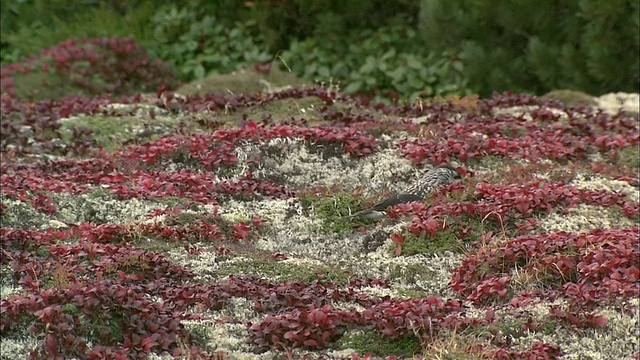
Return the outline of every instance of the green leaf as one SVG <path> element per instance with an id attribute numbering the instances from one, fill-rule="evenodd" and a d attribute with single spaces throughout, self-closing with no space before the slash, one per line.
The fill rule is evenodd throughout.
<path id="1" fill-rule="evenodd" d="M 205 55 L 199 58 L 200 60 L 208 64 L 215 64 L 220 62 L 222 58 L 221 57 L 218 53 L 213 53 L 215 54 Z"/>
<path id="2" fill-rule="evenodd" d="M 198 48 L 198 44 L 197 42 L 193 40 L 190 40 L 186 42 L 185 41 L 184 45 L 187 50 L 192 52 L 196 50 Z"/>
<path id="3" fill-rule="evenodd" d="M 416 77 L 409 77 L 407 80 L 408 85 L 412 87 L 411 88 L 415 89 L 419 89 L 422 88 L 425 84 L 423 80 Z"/>
<path id="4" fill-rule="evenodd" d="M 396 56 L 396 50 L 393 48 L 384 53 L 380 59 L 383 61 L 385 61 L 391 59 L 391 58 Z"/>
<path id="5" fill-rule="evenodd" d="M 349 70 L 347 66 L 344 62 L 337 62 L 333 64 L 332 70 L 332 74 L 337 77 L 341 77 L 344 78 L 348 76 L 349 74 Z"/>
<path id="6" fill-rule="evenodd" d="M 393 70 L 387 73 L 387 75 L 393 79 L 395 81 L 401 81 L 405 76 L 406 72 L 407 72 L 405 68 L 401 66 L 398 66 Z"/>
<path id="7" fill-rule="evenodd" d="M 365 76 L 364 79 L 365 83 L 367 86 L 367 88 L 372 88 L 378 86 L 379 84 L 378 80 L 375 77 L 371 76 Z"/>
<path id="8" fill-rule="evenodd" d="M 457 72 L 462 73 L 464 72 L 464 65 L 462 62 L 458 61 L 454 61 L 452 64 L 453 67 Z"/>
<path id="9" fill-rule="evenodd" d="M 202 64 L 198 64 L 194 69 L 193 71 L 195 78 L 200 79 L 204 78 L 205 74 L 205 69 L 203 65 Z"/>
<path id="10" fill-rule="evenodd" d="M 374 57 L 372 56 L 368 56 L 365 60 L 365 61 L 360 70 L 361 73 L 372 73 L 376 68 L 376 61 Z"/>
<path id="11" fill-rule="evenodd" d="M 332 76 L 331 75 L 329 68 L 327 66 L 323 66 L 318 69 L 318 74 L 323 78 L 328 79 Z"/>
<path id="12" fill-rule="evenodd" d="M 359 81 L 355 81 L 357 82 L 352 82 L 343 89 L 343 92 L 349 94 L 353 94 L 357 92 L 362 91 L 363 83 Z"/>
<path id="13" fill-rule="evenodd" d="M 419 69 L 423 67 L 424 67 L 423 63 L 420 61 L 414 56 L 411 56 L 407 58 L 407 66 L 410 68 L 415 69 Z"/>

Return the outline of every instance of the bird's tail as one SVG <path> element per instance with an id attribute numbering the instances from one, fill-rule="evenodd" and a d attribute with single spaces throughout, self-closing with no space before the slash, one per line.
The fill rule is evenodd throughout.
<path id="1" fill-rule="evenodd" d="M 378 211 L 372 208 L 371 209 L 367 209 L 359 211 L 353 214 L 345 216 L 347 218 L 353 218 L 360 217 L 376 219 L 379 218 L 384 215 L 384 212 Z"/>
<path id="2" fill-rule="evenodd" d="M 353 218 L 358 217 L 368 212 L 370 210 L 362 210 L 349 215 L 344 215 L 340 217 L 344 218 Z"/>

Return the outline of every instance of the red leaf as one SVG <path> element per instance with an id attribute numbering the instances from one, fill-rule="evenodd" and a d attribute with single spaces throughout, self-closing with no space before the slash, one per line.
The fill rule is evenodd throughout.
<path id="1" fill-rule="evenodd" d="M 600 326 L 604 326 L 607 325 L 608 321 L 606 317 L 602 316 L 596 316 L 595 319 L 595 323 Z"/>
<path id="2" fill-rule="evenodd" d="M 490 323 L 494 321 L 495 319 L 495 313 L 493 309 L 492 308 L 488 308 L 486 312 L 485 319 Z"/>
<path id="3" fill-rule="evenodd" d="M 52 334 L 48 334 L 46 338 L 47 349 L 51 355 L 56 354 L 57 354 L 57 341 L 54 335 Z"/>
<path id="4" fill-rule="evenodd" d="M 392 241 L 397 243 L 402 244 L 404 243 L 404 239 L 402 235 L 395 233 L 390 235 L 392 236 L 391 237 Z"/>
<path id="5" fill-rule="evenodd" d="M 304 345 L 312 347 L 319 347 L 317 341 L 312 339 L 309 339 L 304 341 Z"/>
<path id="6" fill-rule="evenodd" d="M 287 331 L 283 336 L 284 339 L 293 340 L 297 339 L 299 331 Z"/>

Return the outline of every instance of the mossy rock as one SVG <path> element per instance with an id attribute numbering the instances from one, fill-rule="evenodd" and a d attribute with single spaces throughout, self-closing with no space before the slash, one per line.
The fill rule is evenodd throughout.
<path id="1" fill-rule="evenodd" d="M 183 95 L 192 94 L 202 95 L 208 93 L 239 94 L 254 94 L 260 92 L 269 92 L 289 86 L 294 87 L 299 87 L 306 84 L 292 73 L 283 71 L 274 66 L 268 73 L 260 73 L 252 69 L 244 69 L 226 74 L 217 74 L 209 76 L 205 78 L 193 81 L 178 88 L 176 92 Z"/>
<path id="2" fill-rule="evenodd" d="M 553 90 L 540 97 L 558 100 L 568 107 L 585 106 L 596 106 L 597 102 L 593 96 L 581 91 L 564 89 L 560 90 Z"/>

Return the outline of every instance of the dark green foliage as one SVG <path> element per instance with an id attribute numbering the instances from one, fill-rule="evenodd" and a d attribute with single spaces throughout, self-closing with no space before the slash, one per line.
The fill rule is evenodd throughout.
<path id="1" fill-rule="evenodd" d="M 347 93 L 376 93 L 385 95 L 394 92 L 412 101 L 419 97 L 429 97 L 454 93 L 466 94 L 466 84 L 463 74 L 462 63 L 442 54 L 427 52 L 424 47 L 417 46 L 416 30 L 405 25 L 403 18 L 396 18 L 392 25 L 381 27 L 376 30 L 364 29 L 353 30 L 330 42 L 322 42 L 315 38 L 309 38 L 303 41 L 293 41 L 289 49 L 281 54 L 283 61 L 293 72 L 304 78 L 326 83 L 333 82 L 342 82 L 341 90 Z"/>
<path id="2" fill-rule="evenodd" d="M 639 2 L 628 0 L 571 0 L 550 2 L 479 0 L 341 0 L 242 1 L 226 0 L 209 1 L 97 0 L 82 2 L 67 0 L 1 0 L 1 59 L 2 64 L 14 63 L 70 38 L 131 37 L 147 51 L 152 59 L 158 57 L 169 63 L 182 80 L 186 81 L 278 59 L 278 53 L 288 68 L 306 80 L 339 83 L 342 91 L 414 99 L 454 93 L 460 95 L 476 92 L 483 96 L 506 90 L 541 94 L 557 88 L 580 90 L 596 95 L 612 91 L 635 92 L 640 84 L 638 46 L 640 38 Z"/>
<path id="3" fill-rule="evenodd" d="M 0 58 L 3 64 L 16 62 L 27 56 L 36 54 L 43 48 L 48 48 L 71 38 L 133 37 L 137 42 L 146 45 L 147 40 L 151 38 L 151 33 L 148 21 L 157 9 L 156 2 L 151 0 L 129 1 L 98 1 L 80 2 L 73 0 L 30 0 L 12 1 L 2 0 L 1 16 L 2 50 Z"/>
<path id="4" fill-rule="evenodd" d="M 638 2 L 629 0 L 602 1 L 592 0 L 570 0 L 558 2 L 504 1 L 490 0 L 482 1 L 460 0 L 422 0 L 420 19 L 420 35 L 425 44 L 433 50 L 442 51 L 448 50 L 458 55 L 464 63 L 470 85 L 483 96 L 495 91 L 514 90 L 524 90 L 542 93 L 555 88 L 578 89 L 597 94 L 613 91 L 638 91 L 638 47 L 639 37 Z"/>
<path id="5" fill-rule="evenodd" d="M 236 22 L 232 27 L 228 27 L 214 16 L 208 14 L 202 9 L 181 5 L 170 5 L 160 9 L 151 20 L 151 25 L 154 29 L 154 47 L 156 54 L 175 68 L 183 80 L 191 80 L 195 78 L 202 78 L 209 73 L 223 73 L 228 72 L 257 63 L 266 62 L 273 58 L 268 52 L 260 35 L 255 30 L 255 21 Z"/>
<path id="6" fill-rule="evenodd" d="M 321 43 L 330 43 L 339 39 L 345 34 L 352 30 L 373 29 L 388 25 L 392 19 L 399 15 L 404 15 L 407 19 L 406 25 L 413 27 L 416 22 L 416 16 L 419 6 L 419 0 L 322 0 L 252 1 L 250 7 L 246 7 L 246 2 L 233 0 L 219 0 L 215 1 L 199 0 L 199 7 L 207 8 L 209 14 L 214 14 L 228 26 L 233 25 L 233 21 L 254 20 L 260 33 L 265 36 L 266 43 L 272 51 L 276 51 L 288 48 L 292 41 L 313 37 Z"/>

